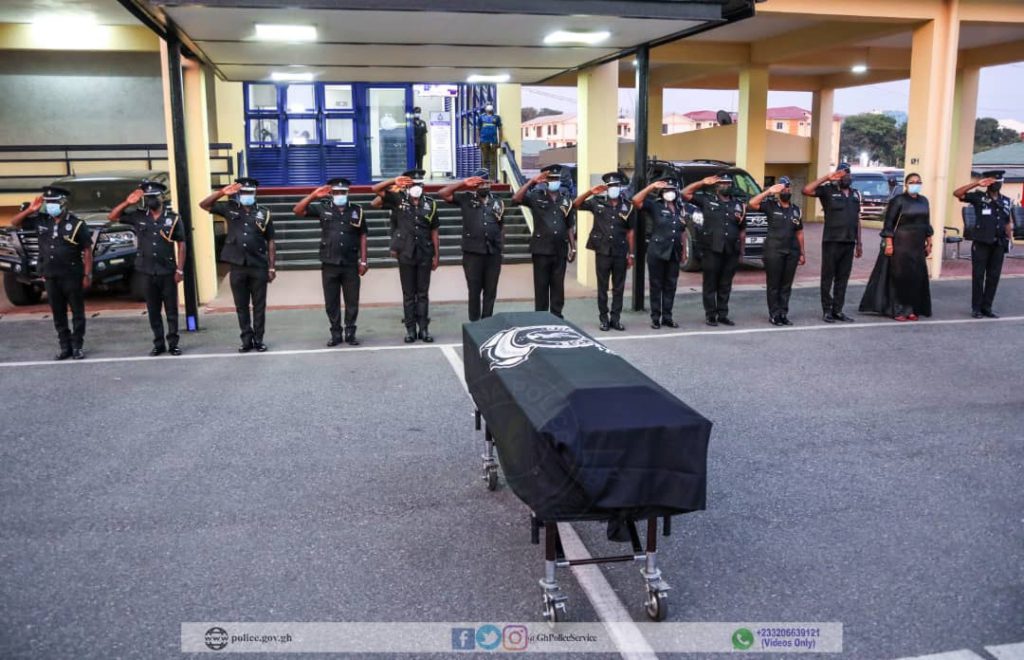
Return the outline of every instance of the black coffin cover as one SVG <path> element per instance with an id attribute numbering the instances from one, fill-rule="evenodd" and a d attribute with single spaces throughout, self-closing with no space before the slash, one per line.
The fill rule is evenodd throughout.
<path id="1" fill-rule="evenodd" d="M 465 377 L 471 395 L 493 434 L 503 473 L 512 490 L 542 520 L 635 519 L 684 513 L 705 508 L 707 447 L 713 423 L 572 324 L 545 312 L 504 313 L 463 326 Z"/>

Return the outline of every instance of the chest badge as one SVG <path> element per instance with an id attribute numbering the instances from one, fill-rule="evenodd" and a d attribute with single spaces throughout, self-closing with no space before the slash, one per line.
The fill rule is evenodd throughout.
<path id="1" fill-rule="evenodd" d="M 71 223 L 66 223 L 65 227 L 65 231 L 70 231 L 72 230 L 72 226 Z"/>

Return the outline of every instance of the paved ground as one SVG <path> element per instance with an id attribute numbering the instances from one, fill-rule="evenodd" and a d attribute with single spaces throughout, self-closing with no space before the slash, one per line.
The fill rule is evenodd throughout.
<path id="1" fill-rule="evenodd" d="M 8 316 L 0 320 L 0 383 L 5 398 L 0 439 L 0 653 L 1 657 L 178 657 L 182 621 L 537 621 L 542 552 L 529 543 L 526 509 L 507 488 L 487 494 L 478 478 L 479 434 L 472 432 L 471 405 L 441 344 L 458 342 L 463 305 L 437 305 L 434 314 L 439 345 L 404 348 L 397 309 L 366 309 L 360 324 L 365 344 L 359 349 L 319 349 L 327 336 L 320 310 L 280 310 L 269 315 L 269 354 L 238 356 L 233 315 L 206 314 L 201 333 L 185 337 L 183 358 L 149 358 L 146 320 L 134 317 L 95 318 L 88 329 L 89 359 L 79 363 L 45 363 L 54 348 L 51 327 L 44 321 Z M 680 297 L 679 332 L 652 332 L 641 313 L 626 314 L 627 333 L 602 334 L 612 348 L 715 422 L 710 454 L 708 510 L 679 518 L 660 555 L 671 593 L 671 621 L 811 620 L 844 623 L 846 658 L 895 658 L 1024 641 L 1024 456 L 1020 350 L 1024 334 L 1024 279 L 1007 279 L 997 299 L 998 322 L 968 319 L 968 282 L 934 283 L 934 320 L 907 325 L 863 316 L 853 325 L 826 326 L 817 320 L 816 290 L 796 291 L 792 329 L 774 329 L 764 321 L 762 292 L 737 293 L 734 330 L 704 328 L 695 295 Z M 632 619 L 644 621 L 636 566 L 600 568 Z M 565 573 L 572 620 L 597 621 L 599 616 L 575 580 Z M 574 526 L 592 554 L 618 552 L 598 524 Z M 566 316 L 595 331 L 593 302 L 570 301 Z"/>

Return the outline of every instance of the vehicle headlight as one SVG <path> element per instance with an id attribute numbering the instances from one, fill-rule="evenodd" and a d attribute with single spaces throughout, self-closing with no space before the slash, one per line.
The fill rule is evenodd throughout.
<path id="1" fill-rule="evenodd" d="M 13 237 L 7 233 L 0 233 L 0 248 L 4 248 L 13 249 L 15 245 Z"/>

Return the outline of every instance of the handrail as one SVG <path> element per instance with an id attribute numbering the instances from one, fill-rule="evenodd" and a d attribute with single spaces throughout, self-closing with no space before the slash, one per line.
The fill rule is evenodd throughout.
<path id="1" fill-rule="evenodd" d="M 87 151 L 140 151 L 151 150 L 158 151 L 167 149 L 167 143 L 145 143 L 147 144 L 89 145 L 0 145 L 0 153 L 21 152 Z M 210 151 L 228 149 L 233 147 L 232 143 L 218 143 L 209 144 Z"/>
<path id="2" fill-rule="evenodd" d="M 515 156 L 515 152 L 506 140 L 501 143 L 501 152 L 499 156 L 499 162 L 502 157 L 507 169 L 507 173 L 511 175 L 512 190 L 513 194 L 520 187 L 526 183 L 528 179 L 523 174 L 519 166 Z M 533 231 L 534 225 L 532 214 L 529 208 L 522 206 L 521 210 L 531 232 Z"/>

